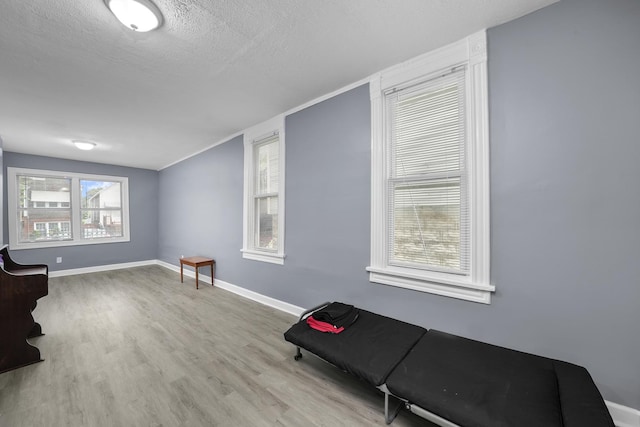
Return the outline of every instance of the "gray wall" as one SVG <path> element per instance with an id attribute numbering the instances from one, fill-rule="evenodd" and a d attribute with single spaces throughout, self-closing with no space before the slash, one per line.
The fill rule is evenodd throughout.
<path id="1" fill-rule="evenodd" d="M 243 156 L 243 148 L 242 135 L 227 142 L 171 167 L 162 170 L 159 174 L 159 259 L 177 265 L 180 256 L 210 256 L 216 259 L 216 277 L 236 284 L 236 270 L 242 267 L 239 260 L 242 242 Z"/>
<path id="2" fill-rule="evenodd" d="M 241 136 L 160 172 L 160 259 L 176 265 L 180 255 L 206 255 L 216 258 L 216 277 L 274 298 L 303 306 L 311 305 L 320 299 L 330 299 L 356 274 L 361 284 L 367 285 L 364 265 L 368 262 L 369 208 L 369 151 L 370 127 L 368 86 L 363 86 L 286 118 L 286 176 L 285 197 L 286 207 L 285 266 L 242 259 L 243 142 Z"/>
<path id="3" fill-rule="evenodd" d="M 639 294 L 640 200 L 634 186 L 640 181 L 640 143 L 640 81 L 636 78 L 640 67 L 640 3 L 633 0 L 565 1 L 488 31 L 491 138 L 492 281 L 498 288 L 491 305 L 477 304 L 368 282 L 370 204 L 370 102 L 366 85 L 286 117 L 286 263 L 280 266 L 242 259 L 242 141 L 240 137 L 160 172 L 160 258 L 175 265 L 180 254 L 206 254 L 218 259 L 218 277 L 229 282 L 305 308 L 326 300 L 341 300 L 414 323 L 526 351 L 570 361 L 588 367 L 606 399 L 640 409 L 640 342 L 637 336 Z"/>
<path id="4" fill-rule="evenodd" d="M 11 252 L 12 258 L 21 263 L 46 263 L 52 271 L 155 259 L 157 255 L 158 241 L 158 171 L 115 166 L 14 153 L 4 152 L 4 173 L 6 177 L 6 167 L 15 167 L 106 175 L 124 176 L 129 178 L 129 202 L 131 234 L 130 242 L 74 246 L 41 249 L 15 250 Z M 3 186 L 3 194 L 4 214 L 6 219 L 7 191 L 5 182 Z M 5 242 L 8 242 L 8 225 L 6 220 L 3 225 Z M 56 257 L 63 257 L 61 265 L 56 263 Z"/>
<path id="5" fill-rule="evenodd" d="M 640 409 L 640 309 L 640 262 L 640 194 L 637 189 L 640 178 L 640 3 L 636 0 L 566 0 L 528 16 L 489 31 L 489 71 L 491 103 L 492 197 L 492 277 L 499 289 L 494 310 L 490 308 L 493 326 L 504 330 L 496 339 L 588 366 L 607 399 Z"/>

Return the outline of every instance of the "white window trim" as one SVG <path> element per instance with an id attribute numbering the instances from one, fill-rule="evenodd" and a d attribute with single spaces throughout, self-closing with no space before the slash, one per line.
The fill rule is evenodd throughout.
<path id="1" fill-rule="evenodd" d="M 7 167 L 7 176 L 9 245 L 12 250 L 33 249 L 57 247 L 117 243 L 130 242 L 129 214 L 129 200 L 128 181 L 127 177 L 88 174 L 43 170 Z M 71 192 L 71 212 L 72 234 L 75 240 L 45 241 L 37 242 L 19 243 L 17 225 L 18 206 L 16 181 L 17 175 L 27 175 L 68 178 L 72 179 Z M 110 181 L 121 183 L 122 201 L 122 228 L 123 236 L 119 237 L 93 239 L 81 239 L 81 197 L 78 181 L 82 180 Z"/>
<path id="2" fill-rule="evenodd" d="M 486 34 L 484 30 L 457 42 L 385 70 L 373 76 L 370 82 L 372 142 L 371 221 L 371 265 L 367 268 L 372 282 L 489 304 L 495 288 L 490 282 L 490 220 L 488 106 Z M 384 135 L 385 121 L 383 103 L 383 92 L 388 89 L 411 81 L 437 75 L 460 65 L 467 65 L 466 82 L 468 90 L 468 133 L 469 137 L 467 157 L 469 176 L 471 234 L 470 255 L 470 272 L 467 276 L 388 265 L 388 248 L 385 222 L 387 217 L 387 190 L 386 181 L 388 161 Z"/>
<path id="3" fill-rule="evenodd" d="M 245 131 L 243 139 L 244 143 L 244 189 L 243 212 L 243 246 L 241 250 L 243 258 L 258 261 L 282 265 L 284 264 L 285 255 L 284 251 L 285 231 L 285 138 L 284 115 L 279 115 Z M 254 228 L 255 206 L 253 200 L 255 180 L 254 173 L 254 159 L 253 150 L 254 144 L 259 143 L 265 136 L 278 132 L 279 156 L 278 214 L 278 247 L 276 251 L 262 250 L 254 246 Z"/>

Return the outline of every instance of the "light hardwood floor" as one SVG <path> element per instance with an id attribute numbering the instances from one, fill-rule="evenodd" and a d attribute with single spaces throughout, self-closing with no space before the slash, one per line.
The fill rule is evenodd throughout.
<path id="1" fill-rule="evenodd" d="M 294 347 L 283 339 L 283 332 L 296 321 L 295 317 L 201 282 L 199 291 L 190 277 L 181 285 L 179 275 L 158 265 L 49 279 L 49 295 L 39 300 L 34 316 L 46 335 L 32 340 L 46 361 L 0 375 L 0 427 L 35 426 L 384 426 L 382 393 L 306 352 L 300 362 L 293 361 Z M 415 415 L 402 411 L 392 425 L 398 427 L 432 425 Z"/>

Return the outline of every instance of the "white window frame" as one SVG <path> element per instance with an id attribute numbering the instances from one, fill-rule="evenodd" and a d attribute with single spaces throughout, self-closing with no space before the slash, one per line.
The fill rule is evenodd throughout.
<path id="1" fill-rule="evenodd" d="M 244 145 L 244 190 L 243 213 L 243 246 L 241 250 L 243 258 L 258 261 L 282 265 L 284 264 L 285 255 L 284 251 L 285 233 L 285 141 L 284 115 L 280 115 L 246 130 L 243 137 Z M 278 204 L 278 247 L 274 250 L 266 250 L 255 246 L 255 205 L 254 201 L 255 185 L 255 164 L 254 147 L 266 138 L 274 133 L 278 133 L 279 159 Z"/>
<path id="2" fill-rule="evenodd" d="M 47 248 L 54 247 L 101 244 L 130 242 L 128 177 L 123 177 L 77 173 L 8 167 L 7 174 L 9 245 L 12 250 Z M 17 175 L 39 176 L 71 179 L 70 197 L 71 201 L 71 224 L 72 240 L 57 240 L 33 242 L 19 242 L 19 225 L 17 220 L 18 210 Z M 81 218 L 81 205 L 80 180 L 88 180 L 118 182 L 121 186 L 122 204 L 122 236 L 96 239 L 82 239 Z"/>
<path id="3" fill-rule="evenodd" d="M 372 148 L 371 215 L 371 265 L 367 268 L 372 282 L 488 304 L 495 289 L 490 283 L 490 219 L 488 107 L 486 32 L 483 30 L 457 42 L 385 70 L 373 76 L 370 81 Z M 446 73 L 459 66 L 466 66 L 467 113 L 467 158 L 470 228 L 470 272 L 466 275 L 389 265 L 387 222 L 389 214 L 388 196 L 389 154 L 386 146 L 385 129 L 384 92 L 392 88 L 415 82 L 425 81 Z"/>

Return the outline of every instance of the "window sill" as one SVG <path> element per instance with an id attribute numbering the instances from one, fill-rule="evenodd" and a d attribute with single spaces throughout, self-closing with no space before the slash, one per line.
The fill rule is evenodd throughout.
<path id="1" fill-rule="evenodd" d="M 57 240 L 29 243 L 10 243 L 10 249 L 13 250 L 40 249 L 57 247 L 78 246 L 101 244 L 120 243 L 125 243 L 130 242 L 130 237 L 120 237 L 118 238 L 106 238 L 91 240 Z"/>
<path id="2" fill-rule="evenodd" d="M 474 283 L 466 277 L 437 273 L 418 274 L 405 271 L 400 269 L 367 267 L 366 269 L 370 274 L 369 280 L 373 282 L 423 292 L 481 303 L 490 304 L 491 300 L 491 295 L 495 290 L 495 286 L 486 284 Z"/>
<path id="3" fill-rule="evenodd" d="M 284 265 L 284 261 L 285 255 L 283 254 L 272 253 L 255 251 L 254 250 L 242 249 L 241 251 L 244 259 L 259 261 L 281 265 Z"/>

